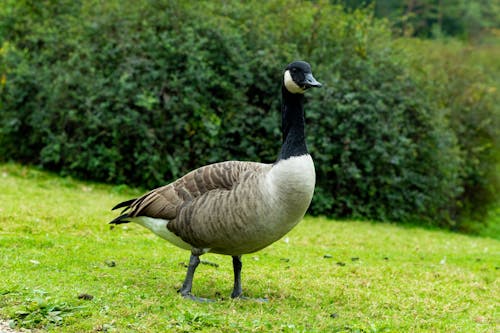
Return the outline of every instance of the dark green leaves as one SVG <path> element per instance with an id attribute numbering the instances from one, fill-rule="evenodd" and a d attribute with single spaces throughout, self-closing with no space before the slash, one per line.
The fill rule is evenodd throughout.
<path id="1" fill-rule="evenodd" d="M 490 124 L 483 125 L 489 132 L 481 136 L 480 125 L 493 119 L 490 112 L 495 106 L 488 92 L 490 87 L 478 89 L 465 100 L 458 98 L 451 118 L 439 111 L 448 100 L 442 94 L 459 94 L 469 75 L 463 75 L 462 85 L 452 89 L 437 89 L 446 80 L 433 84 L 409 74 L 392 44 L 389 27 L 383 22 L 375 20 L 368 9 L 346 13 L 341 6 L 325 2 L 293 2 L 278 0 L 263 2 L 234 2 L 229 6 L 209 1 L 183 4 L 171 1 L 99 1 L 59 2 L 57 8 L 9 2 L 6 9 L 0 9 L 0 158 L 38 164 L 48 169 L 89 179 L 151 188 L 164 184 L 199 166 L 228 159 L 274 162 L 281 143 L 279 106 L 282 68 L 292 60 L 303 59 L 311 63 L 316 78 L 324 84 L 323 89 L 307 93 L 306 113 L 308 146 L 316 162 L 317 187 L 310 213 L 384 220 L 421 222 L 454 227 L 463 204 L 463 191 L 493 196 L 488 178 L 492 168 Z M 476 104 L 484 111 L 474 111 Z"/>

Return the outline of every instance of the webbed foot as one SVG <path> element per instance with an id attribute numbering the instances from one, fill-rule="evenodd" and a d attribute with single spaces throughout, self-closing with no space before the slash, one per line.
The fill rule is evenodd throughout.
<path id="1" fill-rule="evenodd" d="M 184 294 L 181 293 L 181 295 L 184 299 L 188 299 L 196 302 L 203 303 L 212 303 L 216 301 L 211 299 L 195 296 L 190 293 Z"/>
<path id="2" fill-rule="evenodd" d="M 237 295 L 239 296 L 235 296 L 231 295 L 231 298 L 235 300 L 253 301 L 260 303 L 266 303 L 270 301 L 266 298 L 255 298 L 244 296 L 241 294 Z"/>

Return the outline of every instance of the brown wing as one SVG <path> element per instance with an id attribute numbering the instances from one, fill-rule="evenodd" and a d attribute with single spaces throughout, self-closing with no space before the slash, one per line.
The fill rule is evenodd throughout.
<path id="1" fill-rule="evenodd" d="M 170 220 L 175 219 L 181 208 L 197 198 L 208 192 L 216 190 L 231 190 L 234 186 L 240 182 L 243 175 L 248 174 L 248 171 L 256 171 L 261 169 L 267 164 L 252 162 L 232 161 L 228 161 L 205 166 L 192 171 L 174 182 L 162 187 L 152 190 L 136 200 L 129 206 L 127 214 L 130 217 L 145 216 Z"/>

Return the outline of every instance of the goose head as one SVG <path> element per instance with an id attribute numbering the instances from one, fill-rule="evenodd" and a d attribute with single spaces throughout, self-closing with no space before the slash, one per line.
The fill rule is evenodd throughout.
<path id="1" fill-rule="evenodd" d="M 296 61 L 289 64 L 285 69 L 283 82 L 285 87 L 290 93 L 297 94 L 302 94 L 308 89 L 312 87 L 321 87 L 322 85 L 313 77 L 311 67 L 307 62 L 301 61 Z"/>

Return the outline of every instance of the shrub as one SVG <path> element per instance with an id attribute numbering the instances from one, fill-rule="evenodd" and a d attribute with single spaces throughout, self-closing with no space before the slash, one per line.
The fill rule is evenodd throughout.
<path id="1" fill-rule="evenodd" d="M 398 42 L 405 50 L 406 59 L 408 63 L 407 68 L 429 97 L 434 114 L 446 118 L 457 139 L 457 147 L 463 163 L 459 171 L 460 180 L 464 190 L 456 199 L 457 220 L 463 228 L 478 229 L 473 225 L 485 219 L 488 209 L 500 200 L 500 176 L 498 172 L 500 161 L 500 137 L 498 133 L 500 126 L 500 102 L 498 73 L 500 68 L 496 60 L 500 55 L 500 48 L 496 46 L 485 46 L 477 45 L 473 48 L 456 41 L 419 41 L 402 39 Z"/>
<path id="2" fill-rule="evenodd" d="M 310 213 L 381 220 L 414 221 L 452 226 L 456 201 L 462 192 L 461 174 L 462 162 L 449 118 L 433 112 L 434 105 L 421 89 L 421 83 L 406 72 L 390 41 L 390 30 L 383 22 L 375 20 L 366 9 L 347 14 L 342 7 L 328 2 L 289 2 L 285 0 L 234 2 L 229 5 L 206 1 L 181 3 L 162 1 L 88 1 L 36 4 L 11 1 L 0 13 L 0 32 L 2 68 L 7 78 L 0 101 L 0 152 L 3 160 L 14 159 L 84 178 L 149 187 L 161 185 L 200 165 L 227 159 L 245 159 L 269 162 L 275 159 L 280 146 L 279 115 L 281 68 L 290 60 L 301 58 L 311 61 L 316 77 L 326 85 L 309 100 L 307 106 L 308 140 L 317 165 L 318 185 Z"/>
<path id="3" fill-rule="evenodd" d="M 380 69 L 365 64 L 361 67 L 351 68 L 348 75 L 359 79 L 336 86 L 332 96 L 327 96 L 323 105 L 324 112 L 319 113 L 317 120 L 322 122 L 321 128 L 316 128 L 313 140 L 318 151 L 314 155 L 323 159 L 318 163 L 320 187 L 336 189 L 330 192 L 332 205 L 322 209 L 337 216 L 350 216 L 399 221 L 425 220 L 429 223 L 451 223 L 452 199 L 461 192 L 459 179 L 455 176 L 461 161 L 453 149 L 455 141 L 453 135 L 446 127 L 444 122 L 431 117 L 429 108 L 419 95 L 417 88 L 408 78 L 398 77 L 399 70 L 386 64 Z M 328 117 L 328 113 L 333 113 L 334 117 Z"/>

